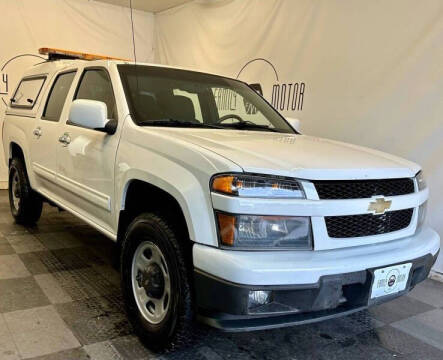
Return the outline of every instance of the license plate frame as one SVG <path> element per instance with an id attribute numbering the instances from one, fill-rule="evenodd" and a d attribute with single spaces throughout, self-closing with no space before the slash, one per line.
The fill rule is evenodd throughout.
<path id="1" fill-rule="evenodd" d="M 410 271 L 412 267 L 413 263 L 404 263 L 375 269 L 373 273 L 373 283 L 372 283 L 370 299 L 374 299 L 398 293 L 405 290 L 409 280 L 410 275 Z"/>

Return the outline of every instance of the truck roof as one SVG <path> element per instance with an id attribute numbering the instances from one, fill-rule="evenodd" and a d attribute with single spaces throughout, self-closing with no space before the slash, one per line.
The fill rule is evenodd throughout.
<path id="1" fill-rule="evenodd" d="M 116 64 L 130 64 L 144 66 L 151 66 L 174 69 L 200 72 L 208 74 L 211 74 L 211 73 L 199 70 L 159 64 L 134 62 L 130 60 L 107 55 L 101 55 L 71 50 L 47 47 L 43 47 L 38 50 L 39 54 L 47 56 L 47 60 L 43 62 L 36 64 L 25 73 L 25 76 L 28 76 L 53 72 L 63 68 L 80 64 L 85 65 L 86 63 L 106 67 L 111 63 Z M 214 75 L 221 76 L 218 74 L 212 73 Z"/>
<path id="2" fill-rule="evenodd" d="M 89 53 L 55 48 L 43 47 L 38 50 L 41 55 L 45 55 L 49 58 L 43 62 L 37 64 L 30 68 L 25 72 L 24 77 L 53 73 L 63 69 L 64 68 L 74 66 L 80 64 L 84 65 L 101 66 L 107 67 L 111 64 L 130 64 L 134 65 L 158 67 L 165 68 L 199 72 L 219 76 L 224 76 L 222 75 L 208 72 L 200 70 L 159 64 L 134 62 L 127 59 L 117 58 L 112 56 L 92 54 Z"/>
<path id="3" fill-rule="evenodd" d="M 111 64 L 126 64 L 144 66 L 159 67 L 163 68 L 199 72 L 219 76 L 230 78 L 231 77 L 219 74 L 202 70 L 175 66 L 152 63 L 144 63 L 131 61 L 121 60 L 94 60 L 72 59 L 61 59 L 57 60 L 47 60 L 40 63 L 36 64 L 30 68 L 25 72 L 24 77 L 43 74 L 51 73 L 56 72 L 64 68 L 74 66 L 80 64 L 84 66 L 102 66 L 107 67 Z"/>

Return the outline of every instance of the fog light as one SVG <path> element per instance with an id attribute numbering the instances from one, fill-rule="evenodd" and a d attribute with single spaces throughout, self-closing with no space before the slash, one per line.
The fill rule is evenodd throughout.
<path id="1" fill-rule="evenodd" d="M 248 306 L 249 309 L 255 308 L 255 307 L 267 304 L 271 302 L 271 291 L 250 291 L 249 293 Z"/>

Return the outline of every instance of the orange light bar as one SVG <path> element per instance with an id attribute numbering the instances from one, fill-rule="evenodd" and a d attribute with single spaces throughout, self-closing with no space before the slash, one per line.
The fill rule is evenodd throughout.
<path id="1" fill-rule="evenodd" d="M 67 50 L 52 48 L 40 48 L 39 53 L 43 55 L 47 55 L 51 58 L 50 56 L 63 58 L 63 57 L 76 59 L 91 60 L 114 60 L 129 61 L 131 60 L 119 58 L 107 56 L 92 54 L 85 53 Z"/>

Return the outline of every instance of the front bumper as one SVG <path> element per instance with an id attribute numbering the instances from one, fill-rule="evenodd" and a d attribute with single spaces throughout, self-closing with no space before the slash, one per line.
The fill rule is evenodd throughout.
<path id="1" fill-rule="evenodd" d="M 194 272 L 194 281 L 198 306 L 199 320 L 211 326 L 227 331 L 246 331 L 275 328 L 309 323 L 347 315 L 374 305 L 391 300 L 408 292 L 417 284 L 426 279 L 439 254 L 432 256 L 431 254 L 408 261 L 413 263 L 405 290 L 397 293 L 373 299 L 370 298 L 375 268 L 368 269 L 356 272 L 322 276 L 317 283 L 303 285 L 281 286 L 246 286 L 232 283 L 213 277 L 198 270 Z M 271 301 L 267 304 L 250 308 L 248 302 L 249 292 L 258 290 L 271 291 Z M 388 266 L 397 264 L 385 264 Z"/>
<path id="2" fill-rule="evenodd" d="M 348 314 L 378 303 L 390 300 L 405 293 L 427 277 L 431 268 L 436 261 L 440 246 L 439 236 L 431 228 L 423 228 L 421 231 L 410 237 L 384 243 L 325 251 L 229 251 L 195 244 L 193 248 L 193 256 L 195 271 L 195 290 L 200 319 L 210 325 L 229 331 L 241 331 L 272 328 L 317 321 Z M 370 299 L 374 269 L 410 262 L 413 264 L 410 273 L 405 291 L 375 299 Z M 259 290 L 272 291 L 272 302 L 252 311 L 248 307 L 248 292 Z"/>

